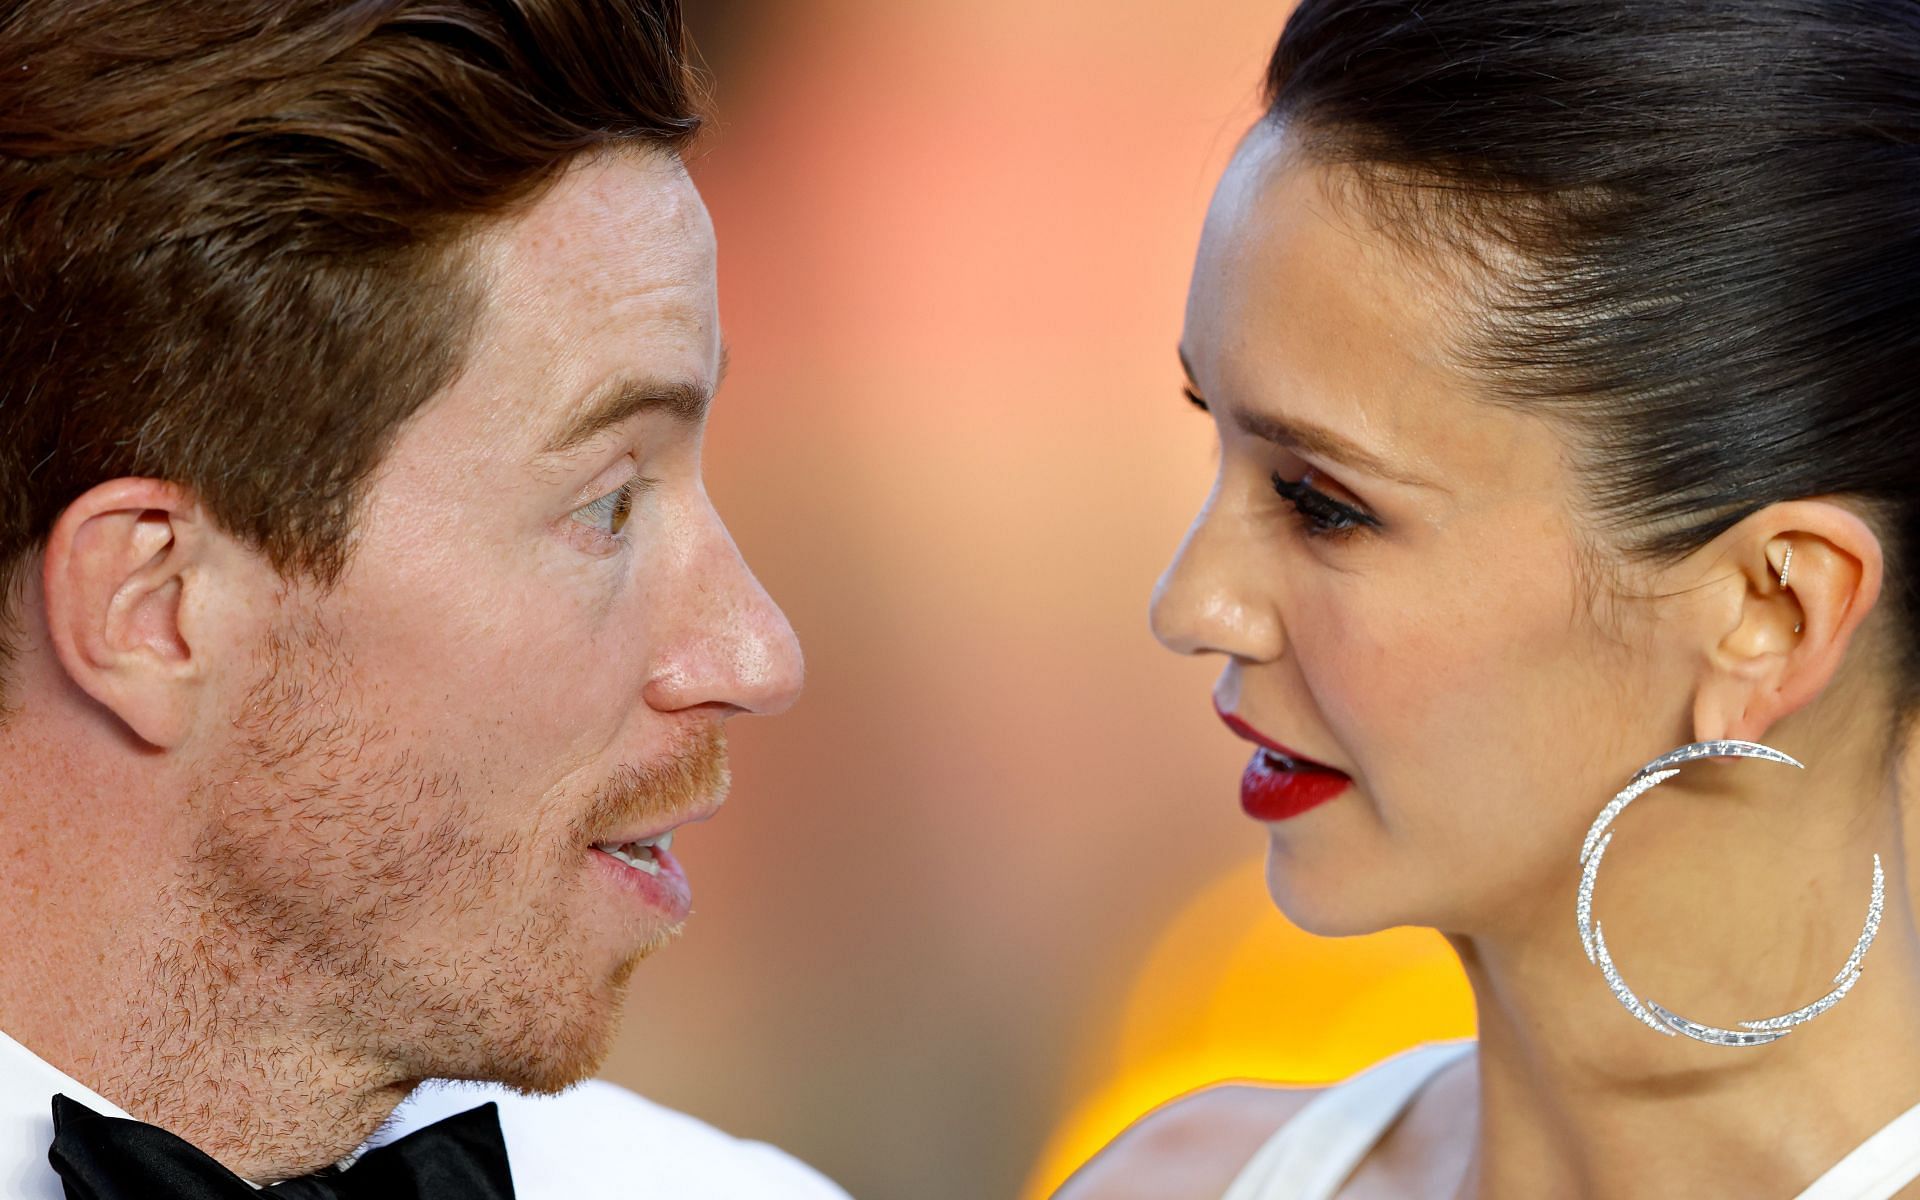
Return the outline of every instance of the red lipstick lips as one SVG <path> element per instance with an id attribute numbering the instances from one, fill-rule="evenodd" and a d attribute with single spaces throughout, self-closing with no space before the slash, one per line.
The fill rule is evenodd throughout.
<path id="1" fill-rule="evenodd" d="M 1293 818 L 1335 799 L 1348 788 L 1352 780 L 1344 773 L 1305 757 L 1258 732 L 1243 719 L 1216 709 L 1223 722 L 1238 736 L 1259 746 L 1244 772 L 1241 783 L 1241 801 L 1244 812 L 1259 821 L 1276 822 Z"/>

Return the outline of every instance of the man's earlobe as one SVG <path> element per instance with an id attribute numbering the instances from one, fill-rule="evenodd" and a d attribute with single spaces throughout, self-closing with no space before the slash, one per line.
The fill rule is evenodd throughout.
<path id="1" fill-rule="evenodd" d="M 67 508 L 49 534 L 41 577 L 49 641 L 63 668 L 77 686 L 112 713 L 134 734 L 150 745 L 169 749 L 180 744 L 191 730 L 198 699 L 200 668 L 182 613 L 198 562 L 198 545 L 206 526 L 193 494 L 175 484 L 145 479 L 118 479 L 92 489 Z"/>

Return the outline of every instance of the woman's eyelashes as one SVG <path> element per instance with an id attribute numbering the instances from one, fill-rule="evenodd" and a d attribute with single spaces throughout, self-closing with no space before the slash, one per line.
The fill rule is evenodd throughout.
<path id="1" fill-rule="evenodd" d="M 1371 515 L 1335 499 L 1306 483 L 1312 472 L 1297 482 L 1289 481 L 1275 471 L 1271 477 L 1272 486 L 1277 494 L 1290 503 L 1305 523 L 1305 530 L 1309 536 L 1347 536 L 1366 528 L 1379 528 L 1382 522 Z"/>
<path id="2" fill-rule="evenodd" d="M 1290 503 L 1306 524 L 1306 532 L 1311 536 L 1345 536 L 1366 528 L 1380 528 L 1382 523 L 1371 515 L 1335 499 L 1307 483 L 1314 473 L 1310 471 L 1297 482 L 1289 481 L 1277 472 L 1272 473 L 1271 482 L 1275 492 Z M 1211 412 L 1208 403 L 1192 385 L 1182 387 L 1183 398 L 1202 412 Z"/>
<path id="3" fill-rule="evenodd" d="M 574 511 L 570 518 L 600 534 L 614 538 L 620 537 L 632 515 L 633 509 L 639 498 L 654 486 L 655 480 L 636 476 L 614 491 Z"/>

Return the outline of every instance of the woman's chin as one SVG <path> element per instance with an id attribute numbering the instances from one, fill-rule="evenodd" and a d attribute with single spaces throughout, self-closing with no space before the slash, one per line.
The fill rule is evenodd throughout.
<path id="1" fill-rule="evenodd" d="M 1351 876 L 1335 878 L 1308 874 L 1270 855 L 1267 866 L 1268 893 L 1283 916 L 1296 928 L 1319 937 L 1360 937 L 1400 926 L 1429 924 L 1408 912 L 1403 897 L 1385 896 Z"/>

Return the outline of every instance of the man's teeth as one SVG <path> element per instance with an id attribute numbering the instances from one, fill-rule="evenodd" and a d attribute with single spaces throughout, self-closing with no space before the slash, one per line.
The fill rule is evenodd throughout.
<path id="1" fill-rule="evenodd" d="M 674 833 L 669 833 L 623 845 L 600 844 L 596 848 L 627 865 L 651 875 L 658 875 L 661 868 L 654 850 L 666 851 L 670 849 Z"/>

